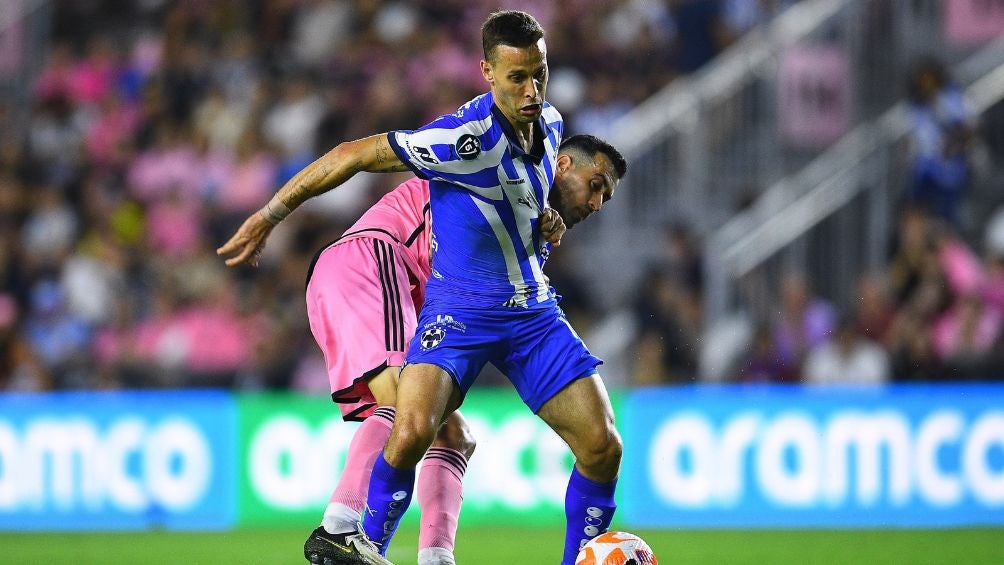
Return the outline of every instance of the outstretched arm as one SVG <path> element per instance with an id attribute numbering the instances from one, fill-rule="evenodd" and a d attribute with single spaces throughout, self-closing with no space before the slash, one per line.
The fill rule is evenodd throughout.
<path id="1" fill-rule="evenodd" d="M 375 172 L 400 172 L 409 170 L 389 146 L 386 134 L 380 134 L 358 140 L 342 143 L 300 171 L 281 188 L 264 207 L 249 216 L 238 230 L 224 245 L 217 249 L 217 255 L 227 257 L 225 264 L 231 267 L 243 264 L 257 265 L 258 258 L 273 227 L 301 204 L 311 198 L 339 186 L 360 171 Z"/>

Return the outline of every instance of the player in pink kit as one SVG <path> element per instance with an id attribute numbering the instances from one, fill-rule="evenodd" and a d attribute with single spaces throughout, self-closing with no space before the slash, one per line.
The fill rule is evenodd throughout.
<path id="1" fill-rule="evenodd" d="M 397 382 L 408 342 L 415 333 L 417 308 L 422 304 L 424 286 L 430 274 L 429 182 L 414 178 L 399 185 L 365 213 L 340 239 L 321 250 L 308 270 L 307 310 L 312 332 L 324 355 L 334 401 L 339 404 L 344 420 L 363 421 L 350 444 L 345 466 L 320 525 L 305 542 L 304 554 L 310 561 L 323 563 L 324 556 L 337 549 L 337 534 L 354 534 L 365 502 L 371 467 L 389 435 L 394 419 Z M 423 516 L 419 542 L 420 554 L 452 554 L 461 500 L 462 478 L 475 445 L 462 416 L 456 413 L 441 429 L 436 444 L 429 450 L 423 464 L 418 494 Z"/>
<path id="2" fill-rule="evenodd" d="M 315 257 L 308 272 L 307 309 L 312 331 L 325 356 L 334 402 L 339 403 L 344 419 L 362 421 L 373 413 L 377 405 L 393 404 L 396 377 L 389 379 L 388 390 L 384 391 L 383 373 L 403 364 L 406 344 L 414 334 L 417 310 L 430 272 L 429 190 L 427 181 L 413 177 L 385 195 L 336 241 L 323 248 Z M 373 393 L 382 393 L 383 399 L 377 399 Z M 376 402 L 386 398 L 392 402 Z"/>
<path id="3" fill-rule="evenodd" d="M 338 403 L 345 421 L 363 421 L 352 439 L 344 468 L 320 524 L 305 541 L 304 554 L 311 563 L 346 562 L 349 545 L 367 543 L 356 530 L 365 503 L 371 470 L 390 434 L 394 420 L 397 383 L 407 347 L 416 330 L 418 312 L 431 268 L 429 181 L 413 178 L 398 186 L 367 211 L 343 236 L 319 252 L 309 268 L 306 301 L 311 330 L 324 355 L 334 402 Z M 456 411 L 447 418 L 423 461 L 416 490 L 422 514 L 418 565 L 451 564 L 462 497 L 462 480 L 475 443 L 462 416 Z M 541 222 L 541 234 L 556 241 L 566 230 L 596 211 L 612 196 L 613 188 L 596 179 L 606 173 L 596 164 L 601 153 L 613 161 L 621 156 L 611 145 L 590 135 L 575 135 L 562 142 L 549 204 L 557 213 L 559 222 Z M 241 247 L 240 232 L 217 251 L 222 255 L 244 251 L 226 264 L 256 263 L 262 245 L 252 249 Z M 259 212 L 268 219 L 269 210 Z"/>

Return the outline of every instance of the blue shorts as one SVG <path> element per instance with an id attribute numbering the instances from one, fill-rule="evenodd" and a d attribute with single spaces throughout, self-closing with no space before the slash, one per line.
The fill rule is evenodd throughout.
<path id="1" fill-rule="evenodd" d="M 592 355 L 567 321 L 563 312 L 556 304 L 535 309 L 469 309 L 426 303 L 419 317 L 417 333 L 411 341 L 407 356 L 407 364 L 424 363 L 436 365 L 448 372 L 465 395 L 485 365 L 490 362 L 507 376 L 526 405 L 536 413 L 544 403 L 573 381 L 596 374 L 602 360 Z"/>

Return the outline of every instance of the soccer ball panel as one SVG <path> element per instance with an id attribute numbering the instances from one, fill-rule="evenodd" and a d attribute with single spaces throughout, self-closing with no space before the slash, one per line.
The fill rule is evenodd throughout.
<path id="1" fill-rule="evenodd" d="M 626 532 L 611 531 L 600 535 L 588 542 L 580 551 L 576 559 L 575 565 L 658 565 L 657 559 L 649 546 L 639 537 Z"/>

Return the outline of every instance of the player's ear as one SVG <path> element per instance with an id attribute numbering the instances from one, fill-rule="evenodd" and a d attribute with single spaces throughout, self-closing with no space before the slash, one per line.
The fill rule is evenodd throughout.
<path id="1" fill-rule="evenodd" d="M 564 154 L 559 154 L 556 161 L 557 166 L 557 170 L 562 173 L 567 172 L 572 166 L 572 160 L 571 156 L 566 153 Z"/>
<path id="2" fill-rule="evenodd" d="M 491 84 L 494 84 L 494 74 L 490 64 L 485 60 L 481 60 L 481 71 L 485 80 Z"/>

